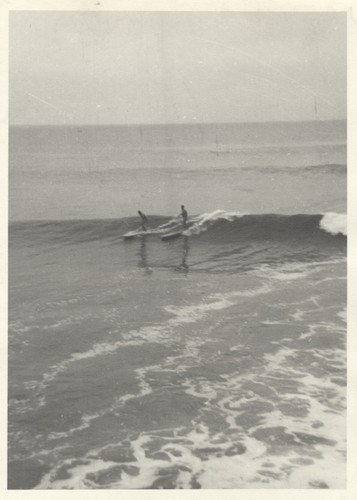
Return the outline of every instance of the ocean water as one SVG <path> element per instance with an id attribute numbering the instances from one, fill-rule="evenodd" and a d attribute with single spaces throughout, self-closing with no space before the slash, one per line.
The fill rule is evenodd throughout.
<path id="1" fill-rule="evenodd" d="M 9 244 L 9 362 L 8 489 L 51 489 L 346 488 L 346 124 L 342 122 L 312 122 L 308 123 L 121 127 L 18 127 L 10 129 Z M 150 226 L 146 234 L 125 241 L 123 235 L 139 227 L 138 208 L 147 214 Z M 182 202 L 189 212 L 188 226 L 184 230 L 178 215 Z M 161 236 L 173 230 L 183 230 L 181 237 L 162 242 Z"/>

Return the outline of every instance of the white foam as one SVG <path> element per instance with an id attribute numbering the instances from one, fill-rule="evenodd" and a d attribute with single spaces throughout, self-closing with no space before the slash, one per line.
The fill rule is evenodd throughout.
<path id="1" fill-rule="evenodd" d="M 37 326 L 25 326 L 23 322 L 20 320 L 16 320 L 18 321 L 13 321 L 8 323 L 8 326 L 9 332 L 18 333 L 26 333 L 31 330 L 34 329 L 39 329 L 39 327 Z"/>
<path id="2" fill-rule="evenodd" d="M 249 273 L 260 277 L 262 276 L 271 280 L 282 281 L 291 281 L 307 277 L 310 272 L 314 271 L 306 264 L 302 264 L 296 263 L 294 264 L 290 263 L 288 264 L 284 264 L 278 267 L 274 268 L 266 264 L 261 265 L 256 269 Z"/>
<path id="3" fill-rule="evenodd" d="M 43 390 L 74 363 L 101 356 L 109 355 L 121 348 L 129 346 L 136 346 L 150 342 L 168 343 L 173 342 L 173 332 L 178 326 L 190 323 L 194 323 L 203 318 L 211 312 L 225 309 L 235 304 L 234 297 L 249 297 L 269 292 L 270 288 L 266 286 L 240 291 L 236 291 L 225 294 L 217 294 L 207 297 L 205 301 L 197 304 L 179 307 L 171 305 L 164 309 L 175 316 L 164 323 L 147 327 L 143 327 L 137 330 L 132 330 L 122 335 L 122 339 L 114 342 L 95 343 L 90 349 L 81 353 L 75 353 L 66 359 L 52 366 L 49 371 L 43 374 L 42 380 L 27 382 L 26 387 L 33 390 Z M 139 394 L 123 395 L 115 405 L 121 405 L 128 399 L 140 397 L 151 392 L 151 388 L 145 381 L 145 370 L 137 371 L 140 389 Z M 91 419 L 100 417 L 104 412 L 84 416 L 79 427 L 69 430 L 69 434 L 88 427 Z M 197 357 L 196 344 L 188 343 L 184 356 Z M 52 433 L 51 439 L 63 438 L 66 433 Z M 168 364 L 175 358 L 171 358 Z"/>
<path id="4" fill-rule="evenodd" d="M 347 236 L 347 214 L 339 214 L 331 212 L 332 213 L 326 213 L 323 217 L 320 222 L 320 228 L 332 234 L 332 235 L 336 235 L 340 233 Z"/>
<path id="5" fill-rule="evenodd" d="M 304 262 L 286 263 L 273 267 L 267 264 L 263 264 L 257 268 L 249 272 L 249 274 L 274 281 L 280 281 L 284 282 L 297 280 L 318 273 L 327 266 L 330 267 L 335 264 L 339 265 L 347 260 L 344 258 L 340 258 L 338 259 L 330 259 L 319 263 L 313 262 Z M 346 279 L 338 277 L 334 279 Z"/>
<path id="6" fill-rule="evenodd" d="M 192 305 L 188 306 L 178 307 L 171 305 L 165 307 L 165 310 L 170 313 L 174 314 L 176 318 L 169 320 L 169 324 L 174 325 L 178 325 L 184 323 L 189 323 L 194 322 L 203 317 L 207 312 L 224 309 L 233 305 L 235 303 L 222 296 L 222 298 L 214 302 L 203 303 L 196 305 Z"/>
<path id="7" fill-rule="evenodd" d="M 217 391 L 213 388 L 209 382 L 205 381 L 194 381 L 186 380 L 182 385 L 183 388 L 188 387 L 185 391 L 185 393 L 192 396 L 206 399 L 210 400 L 214 400 L 217 396 Z"/>
<path id="8" fill-rule="evenodd" d="M 218 220 L 222 220 L 233 221 L 234 219 L 242 217 L 244 214 L 237 212 L 228 212 L 224 210 L 219 209 L 209 213 L 202 214 L 190 220 L 194 221 L 194 224 L 182 234 L 189 236 L 193 234 L 198 234 L 205 231 L 209 228 L 211 224 Z"/>
<path id="9" fill-rule="evenodd" d="M 162 445 L 161 450 L 169 456 L 169 460 L 160 460 L 147 457 L 145 453 L 146 446 L 152 439 L 156 439 L 155 435 L 144 434 L 131 443 L 140 473 L 136 476 L 130 476 L 123 471 L 120 479 L 111 483 L 108 488 L 137 489 L 150 487 L 158 477 L 158 471 L 175 466 L 187 467 L 187 471 L 180 470 L 176 479 L 176 487 L 192 488 L 191 480 L 194 476 L 203 488 L 251 488 L 312 488 L 314 484 L 325 483 L 330 488 L 344 488 L 345 467 L 343 456 L 340 449 L 344 447 L 344 422 L 340 415 L 326 412 L 326 407 L 317 400 L 315 392 L 323 388 L 333 387 L 329 380 L 299 373 L 291 370 L 287 357 L 295 354 L 292 349 L 284 348 L 274 355 L 267 356 L 266 374 L 278 366 L 282 370 L 299 375 L 299 381 L 305 389 L 298 397 L 305 400 L 310 410 L 310 417 L 323 421 L 325 425 L 320 429 L 314 429 L 313 435 L 324 437 L 324 433 L 328 432 L 328 438 L 338 440 L 339 448 L 324 445 L 316 445 L 316 450 L 321 451 L 323 458 L 315 460 L 311 465 L 291 465 L 291 471 L 286 467 L 290 460 L 301 457 L 292 449 L 288 455 L 268 455 L 265 443 L 247 435 L 240 441 L 247 449 L 242 455 L 224 456 L 225 451 L 233 444 L 230 440 L 220 442 L 219 437 L 225 437 L 220 433 L 212 436 L 208 427 L 203 424 L 196 425 L 185 437 L 186 442 L 180 443 L 179 439 L 168 439 L 166 444 Z M 233 377 L 231 373 L 225 380 L 212 382 L 202 380 L 186 381 L 186 392 L 195 396 L 215 399 L 218 393 L 235 393 L 247 376 L 238 374 Z M 42 483 L 42 487 L 53 488 L 90 488 L 94 486 L 85 477 L 87 473 L 107 469 L 116 464 L 92 458 L 95 454 L 91 452 L 85 459 L 91 462 L 86 465 L 79 465 L 68 471 L 73 475 L 69 480 Z M 300 432 L 311 433 L 311 419 L 283 415 L 279 410 L 263 414 L 265 418 L 264 426 L 285 426 L 288 432 Z M 240 405 L 251 398 L 239 391 L 239 400 L 230 402 L 230 395 L 220 400 L 218 405 L 234 428 L 238 428 L 235 419 Z M 203 461 L 197 454 L 198 450 L 213 447 L 221 450 L 220 456 L 208 453 Z M 147 371 L 153 367 L 139 369 L 143 392 L 147 389 L 144 378 Z M 267 461 L 273 466 L 269 469 L 276 477 L 271 478 L 262 474 Z M 292 394 L 279 395 L 288 402 Z M 252 395 L 253 400 L 262 399 Z M 250 374 L 248 380 L 254 380 Z"/>
<path id="10" fill-rule="evenodd" d="M 196 219 L 192 219 L 196 222 L 199 222 L 214 221 L 222 219 L 230 221 L 234 220 L 235 218 L 239 218 L 243 216 L 244 214 L 240 212 L 228 212 L 224 210 L 220 209 L 218 209 L 212 212 L 202 214 L 196 217 Z"/>
<path id="11" fill-rule="evenodd" d="M 346 488 L 346 470 L 345 463 L 341 461 L 340 457 L 330 456 L 318 460 L 314 464 L 298 468 L 290 474 L 288 486 L 291 488 L 302 488 L 311 487 L 312 485 L 317 483 L 315 487 L 319 488 L 318 483 L 325 483 L 330 489 L 342 489 Z"/>
<path id="12" fill-rule="evenodd" d="M 261 321 L 262 326 L 263 325 L 268 325 L 266 326 L 275 325 L 281 325 L 289 323 L 286 321 L 275 321 L 271 320 L 267 319 L 269 320 Z"/>
<path id="13" fill-rule="evenodd" d="M 111 413 L 115 410 L 123 406 L 128 400 L 139 398 L 152 393 L 152 387 L 146 382 L 145 377 L 147 371 L 158 369 L 162 366 L 158 364 L 159 365 L 150 365 L 144 368 L 138 368 L 134 370 L 136 374 L 139 387 L 139 392 L 131 394 L 126 394 L 114 400 L 113 404 L 99 411 L 92 414 L 88 414 L 82 415 L 80 425 L 65 432 L 57 433 L 51 433 L 48 438 L 52 440 L 67 437 L 72 434 L 90 427 L 90 421 Z"/>
<path id="14" fill-rule="evenodd" d="M 346 323 L 347 323 L 347 308 L 343 308 L 345 309 L 337 313 L 338 316 Z"/>
<path id="15" fill-rule="evenodd" d="M 295 313 L 291 314 L 291 317 L 296 321 L 302 321 L 307 312 L 308 311 L 303 311 L 299 309 L 297 309 Z"/>
<path id="16" fill-rule="evenodd" d="M 100 412 L 98 412 L 91 415 L 83 415 L 81 418 L 81 422 L 79 426 L 75 427 L 72 428 L 67 431 L 61 432 L 53 432 L 48 435 L 48 440 L 53 440 L 60 439 L 68 437 L 76 432 L 81 431 L 91 426 L 90 425 L 91 420 L 93 420 L 102 416 L 107 412 L 107 410 L 103 410 Z"/>
<path id="17" fill-rule="evenodd" d="M 320 429 L 313 429 L 313 434 L 320 437 L 326 437 L 339 443 L 340 448 L 345 449 L 345 414 L 346 400 L 345 389 L 335 385 L 328 376 L 318 377 L 311 373 L 301 372 L 292 368 L 288 358 L 294 357 L 294 350 L 283 348 L 273 355 L 264 355 L 268 363 L 267 368 L 268 373 L 278 369 L 282 373 L 286 374 L 286 378 L 298 380 L 299 386 L 297 397 L 306 401 L 309 412 L 309 418 L 283 415 L 277 410 L 266 415 L 265 426 L 275 426 L 279 423 L 289 430 L 302 432 L 310 434 L 312 430 L 311 425 L 313 420 L 318 420 L 324 424 Z M 330 349 L 316 350 L 312 351 L 317 358 L 329 358 L 331 367 L 334 363 L 339 363 L 342 367 L 346 365 L 346 354 L 343 350 Z M 294 395 L 290 393 L 280 394 L 280 400 L 289 402 Z M 317 445 L 324 451 L 328 450 L 327 455 L 335 454 L 331 446 Z M 329 404 L 334 404 L 335 412 L 329 412 Z M 326 393 L 326 405 L 322 397 Z"/>
<path id="18" fill-rule="evenodd" d="M 175 326 L 186 323 L 191 323 L 203 318 L 207 314 L 211 311 L 215 311 L 229 308 L 235 304 L 234 298 L 239 297 L 252 297 L 267 293 L 272 289 L 266 285 L 255 288 L 225 293 L 218 293 L 207 297 L 207 300 L 201 303 L 187 306 L 178 306 L 170 305 L 165 307 L 166 311 L 177 316 L 168 321 L 169 325 Z"/>
<path id="19" fill-rule="evenodd" d="M 34 489 L 60 489 L 64 488 L 75 489 L 81 489 L 90 487 L 89 480 L 85 481 L 85 476 L 89 473 L 95 473 L 107 468 L 118 465 L 117 463 L 98 459 L 96 460 L 92 460 L 87 464 L 78 465 L 70 469 L 71 477 L 62 480 L 60 479 L 54 480 L 54 474 L 56 470 L 52 471 L 45 475 L 39 484 Z M 69 465 L 73 460 L 67 460 L 61 465 Z"/>

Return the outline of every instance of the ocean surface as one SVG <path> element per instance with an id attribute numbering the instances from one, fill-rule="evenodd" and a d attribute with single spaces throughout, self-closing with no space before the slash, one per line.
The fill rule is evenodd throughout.
<path id="1" fill-rule="evenodd" d="M 9 268 L 8 489 L 267 489 L 280 488 L 343 489 L 346 485 L 346 127 L 345 121 L 298 123 L 225 124 L 205 125 L 78 127 L 11 127 L 10 132 L 9 200 Z M 123 235 L 139 228 L 138 209 L 149 217 L 147 233 L 125 241 Z M 181 203 L 190 215 L 185 229 L 179 217 Z M 160 237 L 172 231 L 183 231 L 179 237 L 165 242 Z"/>

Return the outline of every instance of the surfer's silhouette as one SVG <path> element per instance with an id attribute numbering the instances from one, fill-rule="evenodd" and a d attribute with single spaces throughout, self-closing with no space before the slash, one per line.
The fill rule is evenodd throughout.
<path id="1" fill-rule="evenodd" d="M 140 215 L 141 219 L 141 227 L 143 231 L 147 231 L 148 219 L 145 214 L 138 210 L 138 214 Z"/>
<path id="2" fill-rule="evenodd" d="M 188 214 L 184 206 L 185 205 L 181 205 L 181 214 L 183 221 L 183 227 L 186 228 L 187 226 L 187 222 Z"/>

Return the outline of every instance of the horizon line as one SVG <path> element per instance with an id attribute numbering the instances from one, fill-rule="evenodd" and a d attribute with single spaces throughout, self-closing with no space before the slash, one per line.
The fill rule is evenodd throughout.
<path id="1" fill-rule="evenodd" d="M 158 126 L 184 126 L 207 125 L 233 125 L 256 124 L 279 123 L 311 123 L 326 122 L 347 121 L 347 117 L 343 118 L 321 119 L 290 120 L 282 120 L 244 121 L 200 122 L 197 121 L 193 122 L 171 122 L 163 123 L 165 122 L 149 123 L 109 123 L 66 123 L 62 124 L 58 123 L 8 123 L 8 127 L 41 127 L 45 126 L 50 127 L 93 127 L 108 126 L 106 127 L 115 126 L 129 127 Z"/>

